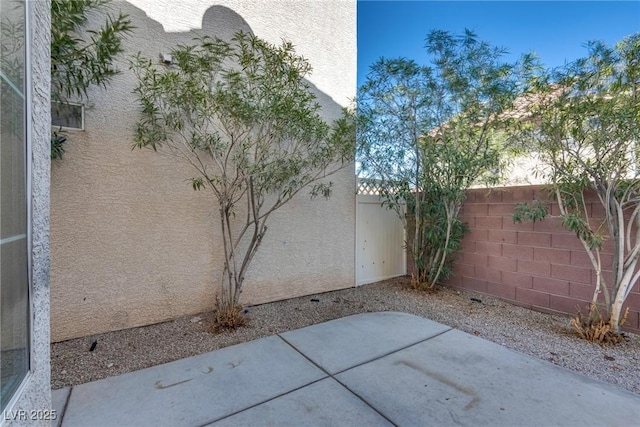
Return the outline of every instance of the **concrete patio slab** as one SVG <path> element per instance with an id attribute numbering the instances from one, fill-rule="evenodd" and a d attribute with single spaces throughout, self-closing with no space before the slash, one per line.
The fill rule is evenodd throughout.
<path id="1" fill-rule="evenodd" d="M 50 424 L 54 427 L 58 427 L 61 423 L 62 415 L 64 411 L 71 389 L 70 387 L 66 387 L 61 389 L 55 390 L 52 391 L 52 409 L 56 411 L 56 420 Z"/>
<path id="2" fill-rule="evenodd" d="M 391 426 L 393 425 L 373 409 L 346 389 L 332 378 L 327 378 L 268 402 L 239 413 L 212 424 L 209 426 L 222 427 L 227 426 L 231 427 L 256 425 L 273 426 L 350 426 Z"/>
<path id="3" fill-rule="evenodd" d="M 278 337 L 274 336 L 126 374 L 73 387 L 62 425 L 66 427 L 107 426 L 196 426 L 203 425 L 273 398 L 327 376 Z"/>
<path id="4" fill-rule="evenodd" d="M 437 323 L 427 319 L 405 313 L 393 312 L 381 312 L 379 313 L 365 313 L 334 320 L 281 334 L 282 338 L 308 357 L 315 363 L 332 375 L 351 367 L 364 363 L 433 337 L 451 329 L 450 327 Z"/>
<path id="5" fill-rule="evenodd" d="M 400 313 L 367 313 L 328 322 L 127 374 L 73 387 L 69 395 L 66 390 L 54 391 L 54 404 L 61 409 L 69 396 L 61 426 L 225 426 L 306 425 L 349 426 L 353 425 L 522 426 L 573 425 L 624 426 L 637 425 L 640 418 L 640 396 L 508 349 L 499 345 L 416 316 Z"/>
<path id="6" fill-rule="evenodd" d="M 597 426 L 615 425 L 626 426 L 637 425 L 640 415 L 640 397 L 619 388 L 599 382 L 544 361 L 518 353 L 499 345 L 456 330 L 452 330 L 427 341 L 339 374 L 335 377 L 398 426 L 426 425 L 457 426 L 501 425 L 508 426 L 549 426 L 562 425 Z"/>

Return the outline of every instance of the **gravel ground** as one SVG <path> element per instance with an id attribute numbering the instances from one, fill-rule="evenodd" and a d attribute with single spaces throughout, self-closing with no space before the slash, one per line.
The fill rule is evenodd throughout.
<path id="1" fill-rule="evenodd" d="M 363 312 L 400 311 L 422 316 L 580 373 L 595 379 L 614 384 L 640 395 L 640 335 L 627 334 L 629 341 L 613 346 L 603 347 L 580 339 L 571 330 L 568 318 L 539 313 L 486 296 L 443 288 L 432 295 L 407 288 L 407 278 L 398 278 L 365 286 L 249 307 L 247 325 L 232 332 L 212 333 L 210 325 L 211 313 L 180 318 L 174 321 L 60 342 L 51 345 L 52 385 L 54 389 L 83 383 L 140 369 L 321 322 Z M 476 303 L 471 298 L 481 299 Z M 93 351 L 89 349 L 97 342 Z"/>

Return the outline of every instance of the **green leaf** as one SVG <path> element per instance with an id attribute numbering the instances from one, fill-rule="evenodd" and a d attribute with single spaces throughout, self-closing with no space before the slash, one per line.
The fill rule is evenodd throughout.
<path id="1" fill-rule="evenodd" d="M 86 100 L 90 88 L 94 86 L 106 87 L 119 72 L 114 63 L 116 57 L 123 52 L 122 38 L 132 33 L 134 28 L 128 15 L 120 13 L 116 16 L 105 12 L 111 4 L 110 0 L 52 0 L 51 5 L 51 100 L 62 104 Z M 53 134 L 51 140 L 51 154 L 53 159 L 62 157 L 64 153 L 63 145 L 67 140 Z M 105 13 L 105 21 L 101 27 L 95 28 L 90 26 L 88 18 L 94 12 Z"/>
<path id="2" fill-rule="evenodd" d="M 149 148 L 189 166 L 197 173 L 190 181 L 193 189 L 211 191 L 217 201 L 222 223 L 221 235 L 235 244 L 224 245 L 227 272 L 234 270 L 225 280 L 225 297 L 237 302 L 238 291 L 227 296 L 228 289 L 240 290 L 249 264 L 267 230 L 267 223 L 271 215 L 303 191 L 309 191 L 312 197 L 330 197 L 332 184 L 329 176 L 354 163 L 356 122 L 354 112 L 345 108 L 341 117 L 331 122 L 325 120 L 315 96 L 306 80 L 311 72 L 311 65 L 295 52 L 291 43 L 271 44 L 251 34 L 239 32 L 229 42 L 210 37 L 196 38 L 191 44 L 175 46 L 171 51 L 175 63 L 169 68 L 138 54 L 129 64 L 138 81 L 133 93 L 140 105 L 138 122 L 133 138 L 133 148 Z"/>

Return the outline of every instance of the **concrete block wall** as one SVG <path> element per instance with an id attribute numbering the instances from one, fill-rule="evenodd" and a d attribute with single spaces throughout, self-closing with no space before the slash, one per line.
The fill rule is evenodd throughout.
<path id="1" fill-rule="evenodd" d="M 530 201 L 534 199 L 549 200 L 539 185 L 496 189 L 469 189 L 462 211 L 463 220 L 469 225 L 469 230 L 463 241 L 462 250 L 457 256 L 454 268 L 454 276 L 446 283 L 455 288 L 471 290 L 501 298 L 515 304 L 537 310 L 556 314 L 575 315 L 578 305 L 585 312 L 596 282 L 596 275 L 586 253 L 577 237 L 562 227 L 559 218 L 549 217 L 541 222 L 514 224 L 512 217 L 516 203 Z M 630 310 L 625 328 L 640 333 L 640 286 L 636 284 L 625 304 Z M 590 195 L 587 201 L 593 221 L 602 220 L 604 212 L 595 195 Z M 609 240 L 604 246 L 602 256 L 604 269 L 612 268 L 611 244 Z M 559 214 L 556 204 L 550 203 L 552 217 Z"/>

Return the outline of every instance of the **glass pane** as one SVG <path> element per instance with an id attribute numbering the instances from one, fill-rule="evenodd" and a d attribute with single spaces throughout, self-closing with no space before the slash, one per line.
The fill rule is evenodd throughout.
<path id="1" fill-rule="evenodd" d="M 25 282 L 25 276 L 27 265 L 27 241 L 25 237 L 17 240 L 0 245 L 1 293 L 1 326 L 0 378 L 1 386 L 1 406 L 3 410 L 29 369 L 28 341 L 29 343 L 27 308 L 29 303 L 28 298 L 28 288 Z"/>
<path id="2" fill-rule="evenodd" d="M 0 409 L 4 410 L 29 369 L 29 284 L 28 269 L 26 157 L 25 74 L 25 2 L 0 0 L 0 188 Z"/>
<path id="3" fill-rule="evenodd" d="M 53 102 L 51 105 L 52 119 L 52 125 L 58 127 L 63 127 L 77 129 L 83 129 L 83 106 L 76 104 L 65 104 Z"/>

